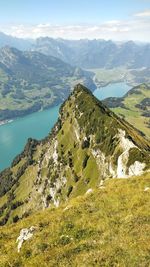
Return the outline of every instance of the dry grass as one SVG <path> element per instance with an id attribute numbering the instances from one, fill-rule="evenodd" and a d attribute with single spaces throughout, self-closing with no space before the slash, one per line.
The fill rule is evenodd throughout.
<path id="1" fill-rule="evenodd" d="M 113 179 L 105 181 L 105 188 L 94 190 L 93 193 L 72 199 L 71 201 L 61 206 L 57 209 L 49 209 L 34 215 L 15 224 L 1 228 L 0 237 L 0 267 L 12 266 L 14 267 L 25 266 L 40 266 L 42 267 L 51 266 L 113 266 L 126 267 L 149 266 L 150 260 L 150 245 L 149 241 L 150 225 L 150 191 L 144 191 L 145 187 L 150 187 L 150 174 L 144 176 L 127 179 Z M 21 252 L 17 254 L 17 247 L 16 240 L 21 229 L 25 227 L 29 227 L 33 225 L 37 227 L 33 238 L 25 242 L 22 247 Z M 67 205 L 68 209 L 63 210 Z"/>

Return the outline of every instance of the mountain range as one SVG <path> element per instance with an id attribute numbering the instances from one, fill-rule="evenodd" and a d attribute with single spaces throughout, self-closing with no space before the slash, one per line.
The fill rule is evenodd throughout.
<path id="1" fill-rule="evenodd" d="M 132 86 L 142 83 L 149 83 L 150 79 L 149 77 L 150 69 L 149 63 L 150 61 L 150 45 L 136 43 L 132 41 L 121 43 L 117 43 L 112 41 L 98 40 L 72 40 L 55 39 L 47 37 L 34 40 L 27 40 L 17 38 L 0 33 L 0 121 L 1 123 L 14 118 L 22 116 L 62 103 L 67 97 L 75 84 L 82 83 L 93 91 L 96 88 L 108 84 L 108 82 L 126 81 Z M 89 69 L 88 71 L 84 69 Z"/>
<path id="2" fill-rule="evenodd" d="M 26 50 L 31 48 L 34 43 L 34 40 L 30 39 L 26 39 L 14 37 L 10 35 L 8 35 L 2 32 L 0 32 L 0 48 L 6 46 L 14 47 L 20 50 Z"/>
<path id="3" fill-rule="evenodd" d="M 40 37 L 35 40 L 31 39 L 23 39 L 10 36 L 0 32 L 0 47 L 9 46 L 14 47 L 20 50 L 28 50 L 37 51 L 42 53 L 46 55 L 57 57 L 63 61 L 75 66 L 88 69 L 97 68 L 111 68 L 124 66 L 124 67 L 133 69 L 146 68 L 150 68 L 150 43 L 138 43 L 133 41 L 129 41 L 120 43 L 109 40 L 108 41 L 101 39 L 87 40 L 89 39 L 73 40 L 67 40 L 59 38 L 56 39 L 48 37 Z"/>
<path id="4" fill-rule="evenodd" d="M 38 52 L 24 51 L 26 52 L 21 51 L 17 49 L 6 46 L 0 49 L 0 121 L 6 120 L 25 115 L 60 103 L 64 101 L 69 94 L 70 91 L 77 82 L 83 82 L 83 84 L 91 86 L 91 88 L 95 89 L 95 86 L 92 80 L 92 74 L 77 67 L 73 67 L 67 63 L 65 63 L 61 60 L 52 56 L 47 56 Z"/>
<path id="5" fill-rule="evenodd" d="M 130 41 L 119 44 L 110 40 L 106 41 L 107 40 L 79 40 L 75 41 L 59 39 L 54 39 L 46 37 L 44 38 L 38 38 L 32 48 L 32 50 L 38 51 L 47 55 L 54 55 L 59 58 L 66 62 L 68 62 L 72 65 L 75 65 L 86 69 L 99 68 L 107 68 L 109 69 L 117 67 L 124 67 L 132 69 L 141 68 L 143 67 L 148 68 L 150 67 L 150 44 L 138 44 L 132 41 Z"/>

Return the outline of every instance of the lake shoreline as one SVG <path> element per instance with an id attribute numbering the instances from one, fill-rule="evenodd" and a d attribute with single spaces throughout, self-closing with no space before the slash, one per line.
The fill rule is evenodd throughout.
<path id="1" fill-rule="evenodd" d="M 94 91 L 101 88 L 104 88 L 112 84 L 124 83 L 130 87 L 133 87 L 137 85 L 135 84 L 134 84 L 131 82 L 127 80 L 120 79 L 120 80 L 113 81 L 109 81 L 109 82 L 103 84 L 99 83 L 96 83 L 97 89 L 94 90 Z"/>
<path id="2" fill-rule="evenodd" d="M 50 109 L 61 105 L 63 103 L 59 103 L 55 105 L 53 105 L 53 104 L 42 109 L 36 110 L 38 111 L 31 112 L 27 114 L 22 115 L 15 117 L 10 118 L 12 119 L 1 120 L 0 122 L 0 126 L 2 126 L 10 123 L 19 119 L 27 117 L 35 113 L 42 112 L 47 110 L 51 110 Z"/>
<path id="3" fill-rule="evenodd" d="M 57 102 L 55 106 L 54 102 L 53 104 L 42 109 L 40 109 L 36 111 L 32 112 L 28 114 L 21 115 L 16 117 L 12 117 L 12 118 L 0 121 L 0 126 L 13 122 L 15 120 L 26 117 L 27 116 L 31 115 L 37 112 L 42 112 L 42 111 L 50 109 L 56 106 L 62 105 L 61 104 L 63 103 L 58 102 L 58 104 Z M 115 84 L 124 83 L 129 86 L 132 86 L 127 82 L 129 81 L 118 80 L 116 81 L 107 82 L 107 83 L 103 85 L 99 84 L 96 84 L 96 88 L 93 92 L 91 89 L 91 91 L 93 94 L 94 96 L 94 92 L 97 90 L 101 90 L 101 89 L 111 85 L 111 84 Z"/>
<path id="4" fill-rule="evenodd" d="M 101 87 L 97 87 L 97 89 L 93 92 L 94 96 L 98 98 L 99 100 L 103 100 L 109 97 L 121 97 L 127 93 L 131 88 L 127 83 L 127 81 L 122 81 L 124 82 L 119 82 L 107 83 L 107 85 L 102 87 L 101 85 Z"/>
<path id="5" fill-rule="evenodd" d="M 12 119 L 8 120 L 0 121 L 0 126 L 13 122 L 14 119 Z"/>
<path id="6" fill-rule="evenodd" d="M 40 112 L 39 111 L 20 118 L 14 119 L 10 124 L 10 120 L 5 120 L 0 122 L 1 123 L 0 130 L 0 146 L 1 150 L 0 157 L 0 172 L 11 165 L 12 160 L 19 154 L 23 151 L 24 147 L 25 146 L 28 139 L 29 138 L 40 140 L 46 137 L 49 133 L 53 127 L 57 120 L 59 116 L 59 110 L 60 106 L 59 105 L 46 110 L 44 110 Z"/>
<path id="7" fill-rule="evenodd" d="M 58 106 L 62 103 L 59 103 L 55 105 L 53 104 L 50 106 L 37 111 L 33 112 L 30 113 L 25 115 L 14 117 L 12 119 L 8 119 L 0 121 L 0 126 L 2 126 L 10 123 L 14 121 L 15 120 L 26 117 L 27 116 L 31 115 L 37 112 L 42 112 L 42 111 L 50 109 L 56 106 Z M 96 88 L 93 92 L 92 90 L 93 96 L 95 92 L 97 90 L 102 90 L 102 88 L 104 88 L 113 84 L 125 83 L 126 85 L 130 87 L 131 85 L 131 84 L 127 82 L 129 81 L 120 80 L 115 81 L 107 82 L 108 83 L 101 85 L 103 84 L 96 84 L 97 87 Z"/>
<path id="8" fill-rule="evenodd" d="M 13 120 L 8 119 L 0 122 L 0 145 L 1 149 L 0 158 L 0 171 L 10 166 L 11 163 L 15 156 L 19 154 L 23 149 L 26 143 L 28 138 L 32 138 L 35 139 L 40 140 L 46 137 L 49 133 L 53 127 L 57 120 L 59 116 L 59 111 L 60 105 L 56 105 L 56 106 L 29 114 L 25 116 L 16 118 Z M 127 87 L 125 83 L 116 83 L 111 85 L 112 89 L 111 90 L 110 85 L 104 89 L 97 89 L 93 91 L 93 95 L 95 95 L 100 101 L 106 94 L 110 96 L 115 94 L 116 98 L 120 92 L 123 96 L 125 90 L 127 90 Z"/>

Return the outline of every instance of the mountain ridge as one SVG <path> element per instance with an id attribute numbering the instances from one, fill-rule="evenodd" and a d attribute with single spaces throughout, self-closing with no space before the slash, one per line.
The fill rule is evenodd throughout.
<path id="1" fill-rule="evenodd" d="M 0 201 L 2 202 L 1 211 L 0 224 L 15 222 L 20 219 L 25 217 L 40 209 L 44 209 L 51 206 L 57 207 L 69 199 L 85 194 L 88 190 L 103 186 L 106 179 L 111 178 L 126 178 L 142 174 L 150 171 L 150 144 L 141 134 L 125 121 L 118 117 L 101 102 L 95 98 L 89 90 L 79 83 L 69 97 L 60 108 L 60 116 L 50 135 L 40 142 L 30 138 L 22 154 L 18 155 L 13 162 L 11 168 L 7 169 L 0 174 L 1 192 L 1 197 Z"/>
<path id="2" fill-rule="evenodd" d="M 1 32 L 0 35 L 0 47 L 7 45 L 15 47 L 22 50 L 36 50 L 45 54 L 54 56 L 72 65 L 76 65 L 82 68 L 100 68 L 105 67 L 111 68 L 115 66 L 120 66 L 122 65 L 130 68 L 137 69 L 143 67 L 150 68 L 149 61 L 149 43 L 140 43 L 133 41 L 120 42 L 120 43 L 110 40 L 96 39 L 90 40 L 86 39 L 76 40 L 66 40 L 61 38 L 41 37 L 37 38 L 36 40 L 19 38 L 8 35 Z"/>
<path id="3" fill-rule="evenodd" d="M 30 39 L 26 39 L 15 37 L 11 35 L 9 35 L 3 32 L 0 32 L 0 47 L 6 46 L 7 45 L 15 47 L 18 49 L 25 50 L 30 49 L 34 42 L 34 40 Z"/>
<path id="4" fill-rule="evenodd" d="M 8 46 L 0 49 L 0 121 L 6 120 L 21 116 L 43 109 L 47 108 L 54 105 L 59 104 L 68 96 L 74 85 L 78 82 L 82 82 L 86 85 L 90 85 L 93 90 L 95 89 L 95 85 L 92 80 L 91 73 L 83 70 L 79 68 L 73 67 L 66 63 L 52 56 L 46 56 L 38 52 L 33 52 L 29 51 L 23 52 L 15 48 L 8 47 Z"/>
<path id="5" fill-rule="evenodd" d="M 140 45 L 133 41 L 129 41 L 118 44 L 117 42 L 110 40 L 107 41 L 102 39 L 96 39 L 90 40 L 86 39 L 80 40 L 73 40 L 55 39 L 47 37 L 38 38 L 32 48 L 32 50 L 36 50 L 48 55 L 54 55 L 73 65 L 76 65 L 86 69 L 99 68 L 112 68 L 116 67 L 125 66 L 132 69 L 137 68 L 145 67 L 149 68 L 150 66 L 149 64 L 150 48 L 149 44 L 144 44 Z"/>

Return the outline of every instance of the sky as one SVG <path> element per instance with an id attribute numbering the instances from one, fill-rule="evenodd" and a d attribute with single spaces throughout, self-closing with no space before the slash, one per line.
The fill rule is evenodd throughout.
<path id="1" fill-rule="evenodd" d="M 47 36 L 57 38 L 59 37 L 67 39 L 80 39 L 84 38 L 93 39 L 111 39 L 120 41 L 127 40 L 146 41 L 150 41 L 150 0 L 0 0 L 0 31 L 21 38 L 35 38 Z"/>

